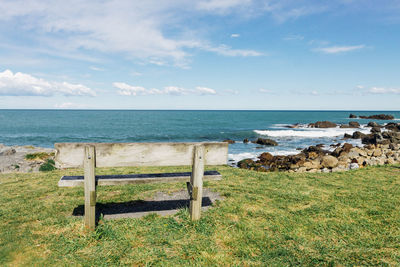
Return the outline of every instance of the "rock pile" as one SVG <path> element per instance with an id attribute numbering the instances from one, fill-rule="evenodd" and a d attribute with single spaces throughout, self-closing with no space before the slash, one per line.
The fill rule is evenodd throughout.
<path id="1" fill-rule="evenodd" d="M 384 127 L 380 126 L 372 125 L 371 133 L 366 135 L 360 132 L 356 132 L 349 137 L 354 138 L 362 138 L 363 147 L 355 147 L 351 144 L 345 143 L 342 145 L 331 145 L 332 148 L 337 147 L 333 151 L 325 150 L 320 146 L 311 146 L 305 149 L 298 154 L 285 156 L 274 156 L 269 153 L 264 153 L 259 156 L 258 160 L 246 159 L 238 162 L 238 167 L 264 172 L 271 171 L 310 172 L 333 172 L 359 168 L 370 165 L 379 165 L 400 163 L 400 124 L 388 123 Z M 385 128 L 384 132 L 375 132 L 376 128 Z"/>

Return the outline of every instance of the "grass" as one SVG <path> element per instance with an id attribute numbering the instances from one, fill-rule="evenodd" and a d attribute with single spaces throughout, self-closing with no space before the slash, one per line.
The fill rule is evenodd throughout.
<path id="1" fill-rule="evenodd" d="M 39 152 L 35 153 L 29 153 L 25 155 L 25 159 L 28 160 L 45 160 L 52 156 L 54 156 L 54 153 L 49 153 L 51 154 L 44 152 Z"/>
<path id="2" fill-rule="evenodd" d="M 54 171 L 42 173 L 18 174 L 0 174 L 0 266 L 36 265 L 77 266 L 152 265 L 174 266 L 185 265 L 211 266 L 215 265 L 246 266 L 262 265 L 275 266 L 302 265 L 308 266 L 321 265 L 400 265 L 400 166 L 380 166 L 341 173 L 315 174 L 264 173 L 226 167 L 216 167 L 223 175 L 223 181 L 208 182 L 204 185 L 221 193 L 225 198 L 204 214 L 199 222 L 190 222 L 186 209 L 173 216 L 165 217 L 150 215 L 139 219 L 101 220 L 95 232 L 88 232 L 83 228 L 82 218 L 71 216 L 73 209 L 84 203 L 83 188 L 57 188 L 57 182 L 61 175 L 79 175 L 83 170 Z M 182 183 L 169 184 L 149 184 L 98 188 L 98 203 L 125 202 L 149 197 L 158 191 L 171 192 L 185 187 Z M 119 168 L 99 169 L 98 174 L 163 172 L 168 171 L 187 171 L 184 167 L 168 168 Z"/>

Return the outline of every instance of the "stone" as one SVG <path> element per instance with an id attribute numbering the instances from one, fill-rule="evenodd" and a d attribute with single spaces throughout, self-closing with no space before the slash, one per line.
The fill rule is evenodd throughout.
<path id="1" fill-rule="evenodd" d="M 240 161 L 237 164 L 238 167 L 240 168 L 249 169 L 255 165 L 255 162 L 251 159 L 244 159 Z"/>
<path id="2" fill-rule="evenodd" d="M 320 169 L 321 167 L 320 160 L 309 160 L 305 162 L 304 162 L 303 166 L 307 168 L 308 169 Z"/>
<path id="3" fill-rule="evenodd" d="M 337 166 L 338 164 L 338 159 L 330 155 L 328 155 L 323 157 L 321 162 L 321 166 L 327 168 L 332 168 Z"/>
<path id="4" fill-rule="evenodd" d="M 373 152 L 372 156 L 377 157 L 383 156 L 382 155 L 382 150 L 380 149 L 375 149 Z"/>
<path id="5" fill-rule="evenodd" d="M 393 120 L 395 117 L 391 115 L 385 114 L 376 114 L 378 115 L 363 116 L 359 116 L 360 118 L 364 119 L 368 119 L 385 120 Z"/>
<path id="6" fill-rule="evenodd" d="M 344 135 L 344 139 L 354 138 L 353 137 L 353 136 L 349 134 L 345 133 Z"/>
<path id="7" fill-rule="evenodd" d="M 234 144 L 235 142 L 235 141 L 230 139 L 226 139 L 222 141 L 225 142 L 229 144 Z"/>
<path id="8" fill-rule="evenodd" d="M 367 126 L 370 127 L 382 127 L 382 126 L 375 122 L 372 121 L 368 123 Z"/>
<path id="9" fill-rule="evenodd" d="M 355 121 L 351 121 L 350 123 L 349 121 L 349 126 L 352 128 L 359 128 L 360 126 L 360 124 L 359 123 Z"/>
<path id="10" fill-rule="evenodd" d="M 338 125 L 337 124 L 329 121 L 318 121 L 312 124 L 309 124 L 309 127 L 316 128 L 334 128 Z"/>
<path id="11" fill-rule="evenodd" d="M 274 157 L 273 155 L 267 152 L 262 153 L 258 158 L 260 159 L 260 161 L 264 163 L 267 162 L 271 161 Z"/>
<path id="12" fill-rule="evenodd" d="M 8 156 L 12 155 L 16 153 L 16 150 L 13 148 L 8 148 L 4 149 L 4 150 L 0 152 L 0 156 Z"/>
<path id="13" fill-rule="evenodd" d="M 249 142 L 248 138 L 246 138 L 243 140 L 243 144 L 244 142 L 245 144 Z"/>
<path id="14" fill-rule="evenodd" d="M 352 134 L 352 138 L 355 139 L 360 139 L 366 136 L 365 134 L 360 132 L 361 131 L 356 131 Z"/>
<path id="15" fill-rule="evenodd" d="M 325 168 L 320 171 L 323 173 L 330 173 L 331 172 L 330 169 L 326 168 Z"/>
<path id="16" fill-rule="evenodd" d="M 348 143 L 344 143 L 342 149 L 343 151 L 348 152 L 353 148 L 353 145 Z"/>
<path id="17" fill-rule="evenodd" d="M 351 114 L 350 113 L 349 118 L 357 118 L 357 116 L 353 114 Z"/>
<path id="18" fill-rule="evenodd" d="M 372 132 L 370 133 L 380 133 L 381 132 L 381 128 L 379 127 L 372 127 L 370 131 Z"/>
<path id="19" fill-rule="evenodd" d="M 278 144 L 277 142 L 271 139 L 261 138 L 256 138 L 258 139 L 252 142 L 258 144 L 262 145 L 273 146 L 277 146 Z"/>

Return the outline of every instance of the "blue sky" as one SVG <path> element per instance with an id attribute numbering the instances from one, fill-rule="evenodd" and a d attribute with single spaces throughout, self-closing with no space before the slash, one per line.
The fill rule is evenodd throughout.
<path id="1" fill-rule="evenodd" d="M 140 109 L 275 109 L 400 110 L 400 0 L 333 0 L 329 1 L 275 0 L 246 0 L 152 1 L 106 1 L 74 0 L 70 1 L 38 0 L 0 0 L 0 98 L 0 108 Z"/>

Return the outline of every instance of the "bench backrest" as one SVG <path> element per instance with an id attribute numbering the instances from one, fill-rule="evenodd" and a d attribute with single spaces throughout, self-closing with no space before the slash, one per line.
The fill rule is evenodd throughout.
<path id="1" fill-rule="evenodd" d="M 83 166 L 84 152 L 85 145 L 91 145 L 95 146 L 96 158 L 96 167 L 115 167 L 138 166 L 177 166 L 192 165 L 193 161 L 193 153 L 195 145 L 203 145 L 205 149 L 205 165 L 222 165 L 227 164 L 228 148 L 228 143 L 222 142 L 204 142 L 199 143 L 55 143 L 56 154 L 55 158 L 56 166 L 60 168 L 74 168 Z"/>

